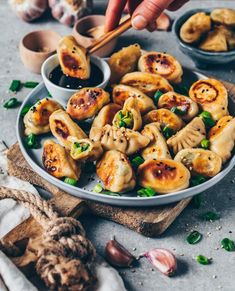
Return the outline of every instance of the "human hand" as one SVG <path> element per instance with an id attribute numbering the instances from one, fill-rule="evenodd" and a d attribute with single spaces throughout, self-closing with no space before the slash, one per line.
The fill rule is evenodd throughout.
<path id="1" fill-rule="evenodd" d="M 106 17 L 105 30 L 108 31 L 113 30 L 118 25 L 123 11 L 126 6 L 129 12 L 132 16 L 132 25 L 134 29 L 141 30 L 145 28 L 153 32 L 156 28 L 156 20 L 165 9 L 172 11 L 174 11 L 178 9 L 190 0 L 109 0 L 108 6 L 106 12 Z"/>

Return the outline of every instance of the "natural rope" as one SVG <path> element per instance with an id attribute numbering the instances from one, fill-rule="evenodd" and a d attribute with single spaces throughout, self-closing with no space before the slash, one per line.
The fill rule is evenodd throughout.
<path id="1" fill-rule="evenodd" d="M 85 231 L 80 222 L 71 217 L 58 217 L 58 213 L 53 208 L 51 203 L 42 199 L 38 196 L 25 191 L 12 189 L 4 187 L 0 187 L 0 199 L 11 198 L 21 203 L 28 208 L 32 215 L 36 220 L 44 229 L 44 234 L 42 243 L 43 247 L 38 250 L 38 256 L 36 264 L 36 269 L 38 273 L 50 289 L 63 290 L 87 290 L 94 284 L 95 279 L 90 270 L 90 265 L 96 254 L 95 249 L 92 244 L 85 236 Z M 7 245 L 3 242 L 0 241 L 0 247 L 7 255 L 14 256 L 19 256 L 19 250 L 13 245 Z"/>

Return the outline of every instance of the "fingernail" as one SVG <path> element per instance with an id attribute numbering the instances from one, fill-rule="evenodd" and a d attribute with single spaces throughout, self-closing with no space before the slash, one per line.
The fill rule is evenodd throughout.
<path id="1" fill-rule="evenodd" d="M 140 30 L 146 28 L 147 24 L 148 26 L 148 22 L 142 15 L 139 15 L 135 16 L 132 20 L 132 25 L 134 29 Z"/>

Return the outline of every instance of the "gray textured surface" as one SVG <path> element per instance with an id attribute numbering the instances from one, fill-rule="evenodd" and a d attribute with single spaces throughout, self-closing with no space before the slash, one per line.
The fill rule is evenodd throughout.
<path id="1" fill-rule="evenodd" d="M 228 237 L 235 240 L 234 222 L 235 218 L 235 205 L 234 184 L 230 182 L 235 176 L 235 168 L 224 180 L 215 187 L 203 194 L 204 198 L 204 204 L 200 209 L 196 210 L 189 206 L 164 235 L 155 239 L 148 239 L 114 223 L 95 218 L 82 218 L 83 222 L 87 230 L 88 235 L 102 255 L 105 244 L 113 235 L 129 249 L 137 248 L 133 253 L 138 254 L 155 247 L 163 247 L 172 250 L 177 256 L 179 263 L 177 275 L 172 278 L 167 278 L 156 271 L 152 271 L 152 266 L 144 259 L 134 273 L 129 270 L 120 270 L 128 290 L 218 290 L 235 290 L 235 252 L 229 253 L 219 247 L 221 238 Z M 40 28 L 51 28 L 63 34 L 69 33 L 70 29 L 63 26 L 49 18 L 39 22 L 31 24 L 24 23 L 17 19 L 8 8 L 6 0 L 0 0 L 0 69 L 0 138 L 10 145 L 16 141 L 15 130 L 15 122 L 17 109 L 8 110 L 2 109 L 2 104 L 10 95 L 7 90 L 12 79 L 29 80 L 41 80 L 41 77 L 26 71 L 20 61 L 18 50 L 18 42 L 25 33 Z M 143 48 L 169 52 L 175 55 L 183 65 L 194 67 L 193 63 L 179 51 L 171 33 L 158 33 L 138 32 L 130 31 L 120 39 L 119 46 L 139 41 Z M 173 15 L 175 17 L 186 9 L 201 7 L 209 7 L 226 6 L 235 7 L 234 1 L 195 1 L 190 2 L 183 8 Z M 221 66 L 204 72 L 222 79 L 235 82 L 234 68 L 235 64 L 230 64 L 225 67 Z M 195 246 L 188 245 L 184 240 L 190 229 L 198 229 L 203 235 L 203 240 Z M 214 222 L 203 222 L 197 217 L 203 212 L 211 210 L 221 213 L 221 220 Z M 199 253 L 213 258 L 212 264 L 207 266 L 198 265 L 195 261 L 195 257 Z M 28 90 L 22 90 L 17 95 L 21 101 L 26 95 Z M 96 1 L 99 5 L 97 11 L 102 12 L 101 1 Z"/>

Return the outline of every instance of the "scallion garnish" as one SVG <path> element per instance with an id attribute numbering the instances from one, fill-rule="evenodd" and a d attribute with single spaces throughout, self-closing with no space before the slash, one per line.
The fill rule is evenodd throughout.
<path id="1" fill-rule="evenodd" d="M 197 231 L 192 231 L 187 237 L 186 239 L 189 244 L 197 244 L 202 238 L 202 234 Z"/>
<path id="2" fill-rule="evenodd" d="M 166 139 L 167 138 L 168 139 L 169 138 L 174 134 L 174 130 L 169 127 L 165 126 L 162 131 L 162 132 Z"/>
<path id="3" fill-rule="evenodd" d="M 206 127 L 210 128 L 214 126 L 216 124 L 212 117 L 211 113 L 207 111 L 203 111 L 199 116 L 201 117 Z"/>
<path id="4" fill-rule="evenodd" d="M 3 107 L 7 109 L 14 108 L 20 105 L 21 104 L 20 101 L 19 101 L 14 97 L 12 98 L 11 98 L 3 104 Z"/>
<path id="5" fill-rule="evenodd" d="M 210 145 L 210 141 L 208 139 L 204 138 L 201 142 L 201 147 L 204 149 L 208 149 Z"/>
<path id="6" fill-rule="evenodd" d="M 160 98 L 163 94 L 160 90 L 157 90 L 154 95 L 153 99 L 156 106 L 158 105 L 158 102 Z"/>
<path id="7" fill-rule="evenodd" d="M 20 90 L 21 86 L 22 85 L 20 80 L 13 80 L 11 83 L 10 87 L 9 88 L 10 91 L 14 92 L 18 92 Z"/>
<path id="8" fill-rule="evenodd" d="M 202 196 L 203 195 L 199 194 L 195 196 L 194 196 L 192 200 L 192 204 L 194 208 L 199 209 L 202 203 Z"/>
<path id="9" fill-rule="evenodd" d="M 151 197 L 155 195 L 156 193 L 156 192 L 153 188 L 149 187 L 145 187 L 147 188 L 143 188 L 137 191 L 138 196 L 141 197 Z"/>
<path id="10" fill-rule="evenodd" d="M 23 118 L 24 117 L 30 109 L 32 106 L 33 105 L 28 105 L 24 106 L 20 114 Z"/>
<path id="11" fill-rule="evenodd" d="M 101 184 L 99 183 L 98 183 L 94 186 L 93 191 L 93 192 L 100 193 L 102 192 L 103 188 Z"/>
<path id="12" fill-rule="evenodd" d="M 228 238 L 224 238 L 221 242 L 221 247 L 225 249 L 227 251 L 235 251 L 235 246 L 234 241 L 233 241 Z"/>
<path id="13" fill-rule="evenodd" d="M 206 257 L 202 255 L 198 255 L 196 258 L 197 262 L 203 265 L 207 265 L 211 263 L 211 260 Z"/>
<path id="14" fill-rule="evenodd" d="M 29 147 L 27 148 L 36 149 L 40 146 L 39 145 L 37 140 L 37 136 L 36 135 L 31 133 L 32 134 L 30 134 L 27 136 L 25 141 L 27 146 Z"/>
<path id="15" fill-rule="evenodd" d="M 75 186 L 77 184 L 77 180 L 72 178 L 66 177 L 64 180 L 65 183 L 70 185 Z"/>
<path id="16" fill-rule="evenodd" d="M 220 215 L 217 213 L 210 211 L 207 212 L 201 215 L 201 218 L 207 221 L 214 221 L 220 219 Z"/>
<path id="17" fill-rule="evenodd" d="M 191 184 L 193 187 L 201 184 L 205 182 L 206 182 L 206 178 L 204 176 L 198 175 L 196 176 L 195 176 L 191 178 Z"/>
<path id="18" fill-rule="evenodd" d="M 182 116 L 186 114 L 188 112 L 185 110 L 183 110 L 177 107 L 173 107 L 172 106 L 171 111 L 177 115 Z"/>
<path id="19" fill-rule="evenodd" d="M 144 163 L 145 160 L 140 156 L 137 156 L 131 160 L 131 163 L 134 169 L 138 169 L 139 166 L 143 163 Z"/>
<path id="20" fill-rule="evenodd" d="M 23 82 L 23 86 L 26 88 L 34 88 L 40 83 L 32 81 L 28 81 L 24 83 Z"/>

